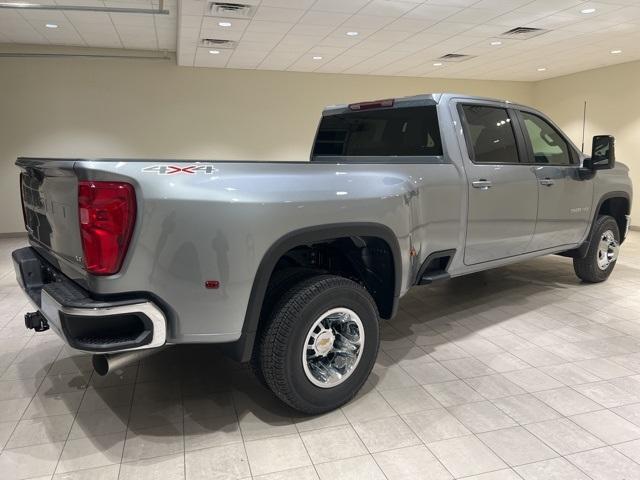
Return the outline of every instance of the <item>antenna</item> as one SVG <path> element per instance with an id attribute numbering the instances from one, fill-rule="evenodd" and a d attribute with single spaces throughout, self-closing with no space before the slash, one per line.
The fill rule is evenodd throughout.
<path id="1" fill-rule="evenodd" d="M 583 118 L 582 141 L 581 152 L 584 153 L 585 132 L 586 120 L 587 100 L 584 101 Z"/>

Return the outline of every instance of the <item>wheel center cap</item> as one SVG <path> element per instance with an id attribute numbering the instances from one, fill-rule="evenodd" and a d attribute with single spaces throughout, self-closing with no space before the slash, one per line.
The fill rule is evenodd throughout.
<path id="1" fill-rule="evenodd" d="M 330 331 L 325 331 L 318 335 L 315 342 L 315 350 L 318 354 L 323 356 L 327 354 L 332 350 L 335 338 L 334 334 Z"/>

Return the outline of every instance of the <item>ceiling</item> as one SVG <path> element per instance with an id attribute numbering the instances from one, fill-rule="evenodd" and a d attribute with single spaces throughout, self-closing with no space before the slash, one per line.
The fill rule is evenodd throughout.
<path id="1" fill-rule="evenodd" d="M 0 43 L 58 45 L 162 51 L 175 51 L 177 35 L 177 0 L 164 0 L 164 8 L 171 12 L 167 15 L 132 14 L 126 13 L 108 13 L 93 11 L 62 11 L 15 9 L 0 9 Z M 91 0 L 33 0 L 33 4 L 74 5 L 86 7 L 105 7 L 158 9 L 158 2 L 149 0 L 105 1 Z M 0 0 L 0 4 L 13 2 L 14 0 Z M 46 24 L 57 25 L 57 28 L 47 28 Z M 21 2 L 28 2 L 31 0 L 15 0 Z"/>
<path id="2" fill-rule="evenodd" d="M 234 14 L 211 14 L 209 0 L 165 0 L 164 5 L 170 15 L 6 9 L 0 9 L 0 43 L 40 44 L 175 51 L 178 64 L 185 66 L 363 74 L 532 81 L 640 59 L 640 0 L 449 0 L 219 0 L 250 5 L 248 18 L 228 18 Z M 158 8 L 157 0 L 130 0 L 126 2 L 87 0 L 56 0 L 58 4 L 71 5 Z M 504 38 L 503 33 L 515 27 L 539 28 L 549 31 L 529 39 Z M 203 38 L 233 41 L 230 49 L 225 45 L 201 46 Z M 469 59 L 459 62 L 440 60 L 441 55 L 452 54 L 470 55 Z M 58 28 L 46 28 L 45 23 L 56 23 Z"/>

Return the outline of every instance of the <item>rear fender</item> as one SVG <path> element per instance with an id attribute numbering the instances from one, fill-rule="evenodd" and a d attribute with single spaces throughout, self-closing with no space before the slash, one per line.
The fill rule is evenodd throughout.
<path id="1" fill-rule="evenodd" d="M 385 225 L 373 223 L 348 223 L 346 224 L 331 224 L 304 228 L 288 233 L 275 242 L 267 251 L 261 261 L 254 279 L 240 339 L 232 344 L 227 345 L 229 355 L 241 361 L 248 361 L 251 356 L 260 320 L 260 315 L 269 281 L 279 259 L 288 251 L 298 246 L 322 242 L 336 238 L 358 236 L 379 237 L 387 243 L 393 255 L 394 273 L 394 289 L 392 317 L 397 309 L 402 281 L 402 262 L 399 244 L 395 233 Z"/>

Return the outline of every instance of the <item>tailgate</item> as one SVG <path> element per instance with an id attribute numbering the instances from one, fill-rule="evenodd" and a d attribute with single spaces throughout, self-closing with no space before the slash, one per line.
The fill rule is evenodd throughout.
<path id="1" fill-rule="evenodd" d="M 25 224 L 31 243 L 48 259 L 61 267 L 82 268 L 82 248 L 79 229 L 77 179 L 73 169 L 75 160 L 24 159 L 20 157 L 15 164 L 21 169 L 20 180 L 22 201 Z M 60 260 L 64 260 L 66 265 L 61 265 Z"/>

